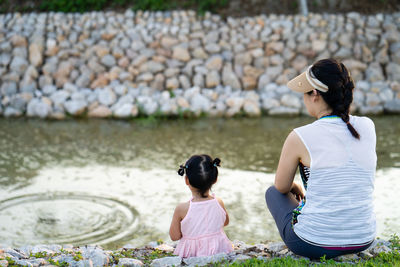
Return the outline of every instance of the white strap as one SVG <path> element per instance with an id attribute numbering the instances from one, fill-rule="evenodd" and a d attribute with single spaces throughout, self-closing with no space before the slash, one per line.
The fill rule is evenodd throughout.
<path id="1" fill-rule="evenodd" d="M 311 67 L 313 66 L 309 66 L 306 72 L 306 77 L 308 81 L 314 88 L 319 90 L 323 92 L 327 92 L 328 90 L 328 86 L 323 83 L 317 79 L 312 77 L 313 76 L 314 76 L 311 70 Z"/>

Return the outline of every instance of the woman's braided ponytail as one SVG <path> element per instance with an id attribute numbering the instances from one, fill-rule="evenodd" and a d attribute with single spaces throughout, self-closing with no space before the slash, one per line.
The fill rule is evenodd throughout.
<path id="1" fill-rule="evenodd" d="M 317 62 L 313 65 L 312 70 L 317 79 L 327 85 L 329 89 L 326 93 L 320 92 L 321 95 L 325 101 L 332 109 L 332 115 L 337 115 L 346 123 L 347 127 L 353 136 L 358 139 L 361 138 L 359 134 L 349 121 L 350 118 L 349 113 L 351 104 L 353 100 L 353 95 L 354 83 L 348 71 L 344 65 L 333 59 L 324 59 Z"/>

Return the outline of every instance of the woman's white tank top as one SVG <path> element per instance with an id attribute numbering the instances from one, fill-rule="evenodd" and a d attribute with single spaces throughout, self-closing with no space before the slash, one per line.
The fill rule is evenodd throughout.
<path id="1" fill-rule="evenodd" d="M 374 179 L 377 159 L 376 152 L 376 137 L 374 123 L 368 118 L 364 117 L 350 116 L 350 122 L 360 135 L 360 139 L 354 138 L 343 121 L 337 117 L 328 117 L 320 119 L 310 124 L 294 129 L 295 133 L 299 136 L 309 152 L 311 161 L 310 166 L 310 174 L 307 185 L 306 202 L 297 218 L 298 222 L 293 226 L 296 234 L 302 239 L 307 242 L 321 246 L 354 246 L 361 245 L 371 242 L 376 236 L 376 222 L 373 207 L 373 199 Z"/>

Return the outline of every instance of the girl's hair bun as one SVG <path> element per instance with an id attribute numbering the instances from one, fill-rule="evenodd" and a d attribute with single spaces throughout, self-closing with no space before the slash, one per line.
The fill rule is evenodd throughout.
<path id="1" fill-rule="evenodd" d="M 221 161 L 219 158 L 215 158 L 212 163 L 213 163 L 213 164 L 216 168 L 218 166 L 219 168 Z"/>
<path id="2" fill-rule="evenodd" d="M 182 165 L 180 165 L 180 167 L 178 171 L 178 174 L 181 176 L 185 175 L 184 174 L 185 167 Z"/>

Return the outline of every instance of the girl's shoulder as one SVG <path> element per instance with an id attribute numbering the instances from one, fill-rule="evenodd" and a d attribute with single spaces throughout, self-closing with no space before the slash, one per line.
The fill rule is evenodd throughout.
<path id="1" fill-rule="evenodd" d="M 215 198 L 221 207 L 225 210 L 224 203 L 221 198 L 217 197 L 215 197 Z"/>
<path id="2" fill-rule="evenodd" d="M 178 204 L 175 210 L 176 210 L 177 214 L 180 218 L 184 218 L 186 215 L 189 209 L 190 205 L 190 201 L 185 201 L 187 202 L 183 202 L 179 204 Z"/>

